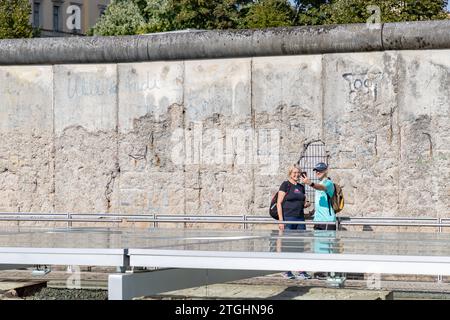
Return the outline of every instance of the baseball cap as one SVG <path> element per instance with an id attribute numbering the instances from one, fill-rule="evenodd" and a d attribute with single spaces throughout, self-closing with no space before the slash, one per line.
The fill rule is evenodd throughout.
<path id="1" fill-rule="evenodd" d="M 317 171 L 321 172 L 327 170 L 328 168 L 327 164 L 326 164 L 322 162 L 318 163 L 314 166 L 314 167 L 313 171 Z"/>

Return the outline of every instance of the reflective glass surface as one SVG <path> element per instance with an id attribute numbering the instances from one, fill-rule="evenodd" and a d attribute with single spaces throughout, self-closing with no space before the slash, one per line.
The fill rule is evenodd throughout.
<path id="1" fill-rule="evenodd" d="M 11 227 L 0 229 L 0 247 L 41 248 L 93 248 L 142 249 L 192 250 L 213 251 L 266 252 L 331 253 L 392 255 L 437 256 L 450 256 L 450 233 L 397 233 L 334 231 L 286 231 L 281 233 L 277 230 L 221 230 L 199 229 L 173 229 L 155 228 L 149 229 L 79 228 L 34 228 Z"/>

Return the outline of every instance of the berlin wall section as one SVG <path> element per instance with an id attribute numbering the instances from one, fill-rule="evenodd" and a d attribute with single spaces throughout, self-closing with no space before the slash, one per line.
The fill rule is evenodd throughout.
<path id="1" fill-rule="evenodd" d="M 325 139 L 331 155 L 331 165 L 337 169 L 333 173 L 345 187 L 349 206 L 346 211 L 354 215 L 411 216 L 446 217 L 449 213 L 450 201 L 449 165 L 450 161 L 450 107 L 449 103 L 450 87 L 450 52 L 446 50 L 427 50 L 423 51 L 391 51 L 375 53 L 341 54 L 324 55 L 325 105 L 325 116 L 324 125 Z"/>
<path id="2" fill-rule="evenodd" d="M 288 165 L 297 162 L 303 144 L 316 139 L 324 141 L 329 152 L 332 178 L 344 184 L 347 203 L 345 215 L 447 216 L 450 205 L 450 151 L 449 90 L 450 50 L 418 50 L 224 59 L 167 61 L 111 64 L 91 64 L 40 66 L 0 66 L 0 83 L 1 150 L 0 159 L 0 211 L 65 212 L 103 212 L 131 214 L 152 213 L 185 214 L 266 214 L 270 197 L 285 177 Z"/>
<path id="3" fill-rule="evenodd" d="M 117 66 L 113 64 L 103 65 L 54 65 L 54 90 L 55 162 L 55 212 L 108 212 L 117 210 L 118 195 L 117 182 L 115 178 L 119 175 L 117 151 L 118 138 L 117 131 Z"/>
<path id="4" fill-rule="evenodd" d="M 450 211 L 450 50 L 432 50 L 423 52 L 417 51 L 398 51 L 399 61 L 399 88 L 398 100 L 400 131 L 401 136 L 399 169 L 401 173 L 400 182 L 401 189 L 399 195 L 401 212 L 416 215 L 426 215 L 444 218 L 449 217 Z"/>
<path id="5" fill-rule="evenodd" d="M 398 89 L 398 67 L 397 54 L 393 52 L 373 52 L 375 53 L 341 54 L 325 55 L 323 60 L 324 74 L 324 124 L 325 140 L 330 153 L 330 164 L 334 169 L 330 176 L 334 179 L 338 179 L 343 186 L 347 196 L 347 209 L 356 215 L 368 215 L 373 214 L 389 216 L 399 214 L 401 210 L 399 203 L 399 150 L 400 144 L 397 101 Z"/>
<path id="6" fill-rule="evenodd" d="M 118 64 L 119 80 L 118 94 L 119 108 L 118 117 L 119 141 L 118 154 L 120 173 L 117 177 L 119 183 L 115 187 L 118 191 L 120 197 L 118 210 L 124 214 L 181 213 L 185 212 L 185 174 L 182 166 L 175 164 L 171 161 L 171 137 L 173 133 L 184 129 L 184 111 L 183 102 L 184 88 L 184 62 L 156 62 L 152 63 Z"/>
<path id="7" fill-rule="evenodd" d="M 255 213 L 262 215 L 267 215 L 268 201 L 272 194 L 278 190 L 279 186 L 287 177 L 287 168 L 298 161 L 304 144 L 312 140 L 323 139 L 323 118 L 322 55 L 317 55 L 303 56 L 266 57 L 252 58 L 252 106 L 256 130 L 275 129 L 271 136 L 276 139 L 277 133 L 280 137 L 279 146 L 279 158 L 274 157 L 268 161 L 268 165 L 256 169 L 255 182 Z M 276 174 L 271 173 L 271 162 L 276 163 Z"/>
<path id="8" fill-rule="evenodd" d="M 55 168 L 53 129 L 53 97 L 52 93 L 53 81 L 52 66 L 0 66 L 0 210 L 18 212 L 52 212 L 55 194 L 54 181 Z"/>

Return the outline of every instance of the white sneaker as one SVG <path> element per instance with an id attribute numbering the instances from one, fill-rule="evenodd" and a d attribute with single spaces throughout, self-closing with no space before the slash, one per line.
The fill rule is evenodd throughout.
<path id="1" fill-rule="evenodd" d="M 296 279 L 301 280 L 307 280 L 312 278 L 311 275 L 307 274 L 309 273 L 304 272 L 300 272 L 297 276 L 296 274 Z"/>
<path id="2" fill-rule="evenodd" d="M 333 276 L 328 276 L 326 280 L 329 285 L 333 287 L 342 287 L 344 284 L 346 279 L 345 277 Z"/>

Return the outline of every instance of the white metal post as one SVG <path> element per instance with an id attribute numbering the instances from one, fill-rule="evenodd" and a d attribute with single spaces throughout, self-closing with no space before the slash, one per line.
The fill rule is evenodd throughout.
<path id="1" fill-rule="evenodd" d="M 194 269 L 164 269 L 160 270 L 146 272 L 119 274 L 111 274 L 108 278 L 108 300 L 130 300 L 136 297 L 154 295 L 166 292 L 201 286 L 210 284 L 227 282 L 259 276 L 263 276 L 274 272 L 266 271 L 239 270 Z"/>

